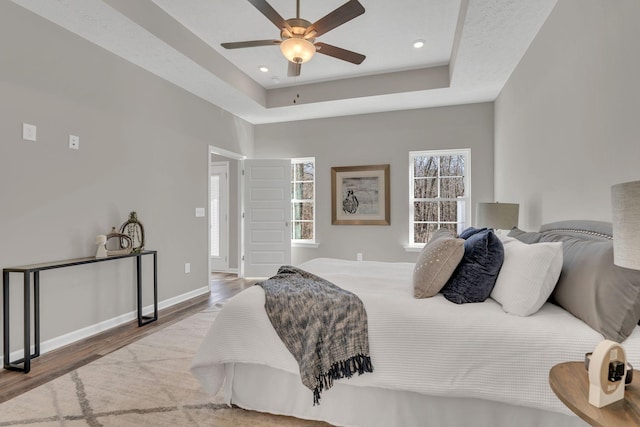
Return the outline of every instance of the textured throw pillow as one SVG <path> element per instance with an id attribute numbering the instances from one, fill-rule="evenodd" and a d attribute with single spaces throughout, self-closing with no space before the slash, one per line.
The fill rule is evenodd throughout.
<path id="1" fill-rule="evenodd" d="M 501 240 L 504 248 L 504 261 L 491 294 L 492 298 L 501 304 L 504 311 L 508 313 L 520 316 L 528 316 L 537 312 L 547 300 L 553 291 L 559 278 L 563 263 L 562 243 L 556 242 L 526 244 L 514 238 L 502 236 Z"/>
<path id="2" fill-rule="evenodd" d="M 640 271 L 627 269 L 613 265 L 613 241 L 602 241 L 586 240 L 578 237 L 546 232 L 540 241 L 555 241 L 563 243 L 563 268 L 553 294 L 556 303 L 601 333 L 605 338 L 618 342 L 624 341 L 631 333 L 640 319 Z"/>
<path id="3" fill-rule="evenodd" d="M 464 240 L 456 238 L 452 233 L 445 230 L 438 230 L 424 247 L 419 256 L 414 269 L 413 276 L 414 294 L 415 298 L 423 298 L 432 297 L 438 293 L 450 277 L 462 258 L 464 253 Z"/>
<path id="4" fill-rule="evenodd" d="M 483 302 L 489 297 L 493 288 L 504 258 L 504 251 L 502 243 L 492 230 L 488 229 L 474 233 L 466 239 L 464 245 L 464 256 L 452 276 L 441 291 L 447 299 L 457 304 L 477 302 Z"/>

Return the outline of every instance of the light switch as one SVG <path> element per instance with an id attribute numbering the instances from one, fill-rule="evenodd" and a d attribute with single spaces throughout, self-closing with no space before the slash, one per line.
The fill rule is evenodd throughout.
<path id="1" fill-rule="evenodd" d="M 25 123 L 23 123 L 23 140 L 36 141 L 36 136 L 37 130 L 36 126 L 31 124 Z"/>
<path id="2" fill-rule="evenodd" d="M 79 148 L 79 137 L 75 135 L 69 135 L 69 148 L 78 150 Z"/>
<path id="3" fill-rule="evenodd" d="M 205 208 L 195 208 L 195 216 L 198 217 L 204 217 L 205 215 Z"/>

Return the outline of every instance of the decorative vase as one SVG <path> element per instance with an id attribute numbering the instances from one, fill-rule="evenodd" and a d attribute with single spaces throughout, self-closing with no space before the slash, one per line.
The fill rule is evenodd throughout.
<path id="1" fill-rule="evenodd" d="M 138 253 L 143 250 L 145 241 L 144 230 L 142 223 L 138 220 L 136 212 L 132 211 L 129 215 L 129 219 L 123 224 L 120 229 L 120 233 L 127 235 L 131 239 L 132 245 L 132 253 Z"/>

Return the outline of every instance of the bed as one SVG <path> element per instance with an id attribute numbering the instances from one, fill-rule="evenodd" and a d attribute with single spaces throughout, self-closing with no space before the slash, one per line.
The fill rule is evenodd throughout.
<path id="1" fill-rule="evenodd" d="M 374 372 L 334 382 L 333 388 L 325 391 L 320 405 L 313 405 L 309 390 L 301 384 L 297 362 L 280 340 L 264 310 L 265 295 L 261 286 L 253 286 L 228 301 L 212 325 L 193 361 L 192 372 L 210 394 L 223 390 L 227 402 L 243 408 L 348 426 L 508 426 L 517 418 L 519 426 L 576 426 L 585 424 L 556 399 L 548 384 L 548 371 L 557 363 L 582 359 L 610 332 L 595 319 L 568 304 L 569 310 L 559 303 L 573 291 L 567 288 L 562 296 L 558 290 L 531 315 L 521 316 L 505 312 L 504 305 L 492 298 L 478 304 L 453 304 L 439 293 L 429 298 L 415 299 L 413 277 L 416 264 L 341 260 L 320 257 L 297 266 L 358 295 L 366 308 L 369 326 L 369 345 Z M 610 224 L 572 221 L 544 225 L 539 232 L 529 233 L 513 230 L 511 234 L 530 245 L 562 241 L 564 260 L 558 286 L 569 287 L 577 272 L 579 281 L 585 265 L 601 269 L 593 260 L 603 256 L 607 261 L 610 242 Z M 611 307 L 615 312 L 628 311 L 623 323 L 636 316 L 632 327 L 627 326 L 622 342 L 631 365 L 640 366 L 640 327 L 635 326 L 640 318 L 640 279 L 627 269 L 622 292 L 625 299 L 620 307 Z M 596 277 L 592 299 L 600 301 L 598 286 L 612 286 L 605 279 Z M 614 301 L 618 294 L 607 287 Z"/>

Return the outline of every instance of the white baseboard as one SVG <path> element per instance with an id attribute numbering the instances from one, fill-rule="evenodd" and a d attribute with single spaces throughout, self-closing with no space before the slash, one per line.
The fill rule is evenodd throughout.
<path id="1" fill-rule="evenodd" d="M 209 287 L 205 286 L 197 289 L 160 302 L 159 301 L 158 306 L 159 310 L 169 307 L 204 294 L 209 293 Z M 153 312 L 153 304 L 143 308 L 143 313 Z"/>
<path id="2" fill-rule="evenodd" d="M 211 274 L 222 273 L 234 274 L 238 274 L 238 268 L 229 268 L 225 270 L 221 270 L 211 271 Z"/>
<path id="3" fill-rule="evenodd" d="M 130 312 L 72 332 L 41 342 L 40 347 L 40 353 L 43 354 L 56 349 L 105 331 L 133 320 L 137 319 L 137 311 Z M 164 309 L 198 296 L 209 292 L 209 287 L 207 286 L 168 299 L 163 301 L 158 302 L 158 310 Z M 10 353 L 10 360 L 15 360 L 23 358 L 23 350 L 19 349 Z M 153 313 L 153 304 L 142 308 L 143 314 L 146 315 Z M 31 349 L 31 355 L 36 350 L 33 345 Z M 3 363 L 4 356 L 0 356 L 0 363 Z"/>

